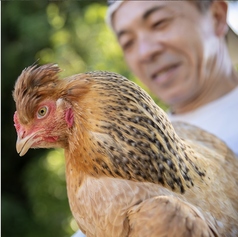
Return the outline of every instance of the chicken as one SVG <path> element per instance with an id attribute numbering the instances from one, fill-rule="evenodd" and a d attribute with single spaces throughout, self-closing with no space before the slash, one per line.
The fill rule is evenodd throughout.
<path id="1" fill-rule="evenodd" d="M 58 76 L 60 69 L 55 63 L 41 66 L 33 65 L 23 71 L 16 82 L 13 94 L 16 105 L 16 111 L 14 115 L 14 122 L 18 137 L 16 145 L 17 152 L 22 156 L 31 148 L 65 148 L 67 191 L 71 210 L 81 230 L 88 236 L 148 236 L 152 237 L 169 236 L 238 236 L 238 161 L 233 153 L 224 143 L 214 136 L 191 125 L 179 123 L 171 124 L 166 115 L 141 88 L 124 77 L 115 73 L 105 72 L 92 72 L 75 75 L 62 79 Z"/>

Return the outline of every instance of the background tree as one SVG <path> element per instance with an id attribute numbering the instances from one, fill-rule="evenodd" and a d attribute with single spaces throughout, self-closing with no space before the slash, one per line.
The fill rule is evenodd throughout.
<path id="1" fill-rule="evenodd" d="M 16 134 L 13 124 L 13 116 L 15 109 L 12 93 L 15 81 L 23 69 L 35 62 L 42 64 L 51 62 L 58 63 L 63 70 L 61 77 L 91 70 L 105 70 L 117 72 L 135 81 L 142 86 L 140 82 L 131 75 L 124 62 L 121 51 L 118 46 L 113 35 L 106 25 L 104 20 L 107 7 L 105 1 L 83 1 L 54 1 L 50 2 L 42 1 L 2 1 L 2 81 L 1 93 L 2 97 L 2 183 L 2 237 L 8 237 L 23 236 L 27 237 L 54 236 L 60 237 L 69 236 L 76 231 L 77 226 L 70 212 L 67 198 L 65 180 L 63 150 L 30 150 L 24 157 L 20 158 L 15 150 Z"/>

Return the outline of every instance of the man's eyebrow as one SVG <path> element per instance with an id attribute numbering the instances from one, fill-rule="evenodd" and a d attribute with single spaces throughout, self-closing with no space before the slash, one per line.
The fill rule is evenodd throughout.
<path id="1" fill-rule="evenodd" d="M 161 10 L 165 8 L 165 6 L 155 6 L 157 7 L 148 8 L 150 9 L 146 10 L 142 16 L 142 19 L 145 20 L 153 13 L 157 11 Z M 118 39 L 123 35 L 129 32 L 125 31 L 127 30 L 122 30 L 117 33 L 117 37 Z"/>
<path id="2" fill-rule="evenodd" d="M 152 8 L 151 8 L 145 11 L 146 12 L 142 15 L 142 19 L 145 20 L 153 13 L 156 11 L 161 10 L 166 6 L 157 6 Z"/>

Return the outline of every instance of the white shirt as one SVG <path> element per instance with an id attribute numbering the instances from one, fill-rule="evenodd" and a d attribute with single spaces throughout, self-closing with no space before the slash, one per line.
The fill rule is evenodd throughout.
<path id="1" fill-rule="evenodd" d="M 186 113 L 177 115 L 175 114 L 168 113 L 169 119 L 172 121 L 179 121 L 186 122 L 199 127 L 215 135 L 226 143 L 234 152 L 238 157 L 238 86 L 230 92 L 222 97 L 203 106 L 196 109 L 196 110 Z"/>
<path id="2" fill-rule="evenodd" d="M 84 237 L 87 235 L 85 235 L 80 231 L 82 230 L 79 230 L 70 237 Z"/>

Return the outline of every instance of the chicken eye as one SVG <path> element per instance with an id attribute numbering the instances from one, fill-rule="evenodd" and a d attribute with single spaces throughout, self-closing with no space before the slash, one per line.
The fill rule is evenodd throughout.
<path id="1" fill-rule="evenodd" d="M 43 118 L 47 113 L 48 109 L 45 105 L 44 107 L 42 107 L 38 110 L 37 115 L 38 118 Z"/>

